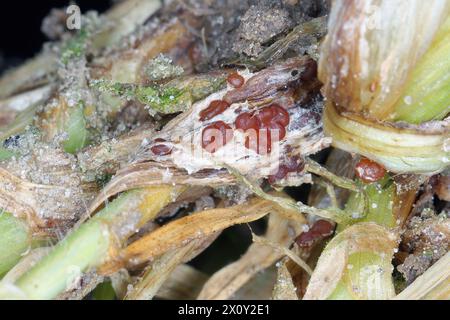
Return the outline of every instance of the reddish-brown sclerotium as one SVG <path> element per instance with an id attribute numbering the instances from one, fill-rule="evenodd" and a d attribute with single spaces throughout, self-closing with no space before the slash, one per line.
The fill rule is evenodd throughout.
<path id="1" fill-rule="evenodd" d="M 372 183 L 378 181 L 384 177 L 386 173 L 386 169 L 377 163 L 366 158 L 362 158 L 356 165 L 355 170 L 357 177 L 361 179 L 364 183 Z"/>
<path id="2" fill-rule="evenodd" d="M 286 135 L 286 127 L 281 124 L 277 122 L 272 122 L 266 127 L 263 128 L 267 128 L 269 130 L 273 130 L 270 132 L 274 133 L 274 130 L 278 130 L 278 136 L 279 140 L 283 140 Z"/>
<path id="3" fill-rule="evenodd" d="M 237 117 L 235 121 L 235 125 L 236 129 L 241 130 L 248 136 L 245 139 L 245 147 L 248 149 L 252 149 L 256 152 L 258 148 L 258 143 L 254 144 L 256 138 L 258 141 L 259 130 L 261 126 L 260 120 L 256 117 L 255 117 L 253 113 L 244 112 Z"/>
<path id="4" fill-rule="evenodd" d="M 228 75 L 227 80 L 228 83 L 235 88 L 239 88 L 242 87 L 245 82 L 244 78 L 236 72 L 235 72 Z"/>
<path id="5" fill-rule="evenodd" d="M 273 104 L 271 105 L 263 108 L 259 111 L 257 115 L 259 119 L 260 119 L 264 126 L 269 127 L 272 123 L 277 123 L 285 127 L 289 124 L 290 120 L 289 113 L 282 107 L 277 104 Z"/>
<path id="6" fill-rule="evenodd" d="M 260 120 L 251 113 L 246 112 L 241 114 L 236 118 L 235 123 L 236 129 L 239 129 L 245 131 L 250 129 L 259 130 L 261 126 L 260 121 Z"/>
<path id="7" fill-rule="evenodd" d="M 273 104 L 257 111 L 251 112 L 246 112 L 241 114 L 236 118 L 235 123 L 236 128 L 244 131 L 247 135 L 245 142 L 245 147 L 253 150 L 259 154 L 267 154 L 271 152 L 273 139 L 274 130 L 278 130 L 278 139 L 281 140 L 286 136 L 286 128 L 290 121 L 289 113 L 282 107 L 277 104 Z"/>
<path id="8" fill-rule="evenodd" d="M 273 185 L 274 184 L 278 181 L 279 181 L 285 178 L 289 173 L 301 171 L 303 167 L 303 163 L 298 156 L 293 156 L 286 159 L 280 164 L 278 169 L 276 173 L 268 176 L 268 182 Z"/>
<path id="9" fill-rule="evenodd" d="M 309 247 L 319 240 L 326 238 L 334 233 L 334 225 L 326 220 L 317 220 L 309 230 L 300 234 L 295 240 L 298 246 L 303 247 Z"/>
<path id="10" fill-rule="evenodd" d="M 202 110 L 200 113 L 200 121 L 204 121 L 209 120 L 222 113 L 231 106 L 226 101 L 220 100 L 213 100 L 206 109 Z"/>
<path id="11" fill-rule="evenodd" d="M 164 144 L 157 144 L 153 146 L 150 149 L 153 153 L 154 154 L 158 156 L 163 156 L 168 155 L 172 153 L 172 148 Z M 161 138 L 158 138 L 153 141 L 158 142 L 165 142 L 167 141 Z"/>
<path id="12" fill-rule="evenodd" d="M 278 169 L 276 173 L 273 175 L 269 175 L 268 178 L 268 182 L 273 185 L 274 184 L 278 181 L 282 180 L 283 179 L 288 175 L 289 171 L 289 170 L 285 165 L 281 164 Z"/>
<path id="13" fill-rule="evenodd" d="M 218 121 L 209 125 L 203 129 L 202 134 L 202 148 L 211 153 L 214 153 L 222 147 L 225 146 L 233 137 L 232 127 L 222 121 Z"/>

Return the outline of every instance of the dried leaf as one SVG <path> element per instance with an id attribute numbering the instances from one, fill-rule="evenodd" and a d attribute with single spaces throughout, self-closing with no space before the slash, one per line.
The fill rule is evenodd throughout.
<path id="1" fill-rule="evenodd" d="M 247 59 L 243 58 L 230 61 L 229 64 L 241 64 L 246 66 L 260 68 L 269 65 L 283 56 L 292 45 L 304 41 L 306 45 L 304 46 L 317 46 L 319 41 L 327 33 L 326 16 L 322 16 L 303 23 L 295 27 L 291 32 L 281 39 L 272 44 L 271 46 L 263 51 L 254 59 Z"/>
<path id="2" fill-rule="evenodd" d="M 240 259 L 216 272 L 208 281 L 203 288 L 197 299 L 204 300 L 209 300 L 213 299 L 220 300 L 230 299 L 241 287 L 259 272 L 269 267 L 282 257 L 283 252 L 275 250 L 263 243 L 254 242 Z M 270 214 L 268 228 L 264 238 L 284 246 L 289 246 L 292 242 L 296 234 L 300 233 L 300 229 L 303 224 L 299 222 L 290 221 L 278 214 Z"/>
<path id="3" fill-rule="evenodd" d="M 93 79 L 107 79 L 114 82 L 138 84 L 145 83 L 147 77 L 144 66 L 150 60 L 162 53 L 168 53 L 172 50 L 184 50 L 194 40 L 193 36 L 182 22 L 178 19 L 174 19 L 164 24 L 157 24 L 158 28 L 149 28 L 144 34 L 137 47 L 129 48 L 113 53 L 105 58 L 101 58 L 97 61 L 94 61 L 94 68 L 91 69 L 91 75 Z M 177 65 L 179 61 L 174 61 Z"/>
<path id="4" fill-rule="evenodd" d="M 274 250 L 280 252 L 284 255 L 288 257 L 299 266 L 303 269 L 310 275 L 314 272 L 312 270 L 309 266 L 306 262 L 305 262 L 297 255 L 291 250 L 290 250 L 284 246 L 282 246 L 279 244 L 257 236 L 253 234 L 253 242 L 261 244 L 270 247 Z"/>
<path id="5" fill-rule="evenodd" d="M 381 120 L 388 116 L 394 104 L 399 97 L 408 78 L 418 61 L 427 50 L 440 27 L 447 17 L 450 11 L 450 3 L 445 0 L 426 2 L 419 0 L 404 1 L 400 0 L 378 1 L 380 0 L 358 1 L 339 0 L 334 1 L 330 15 L 328 28 L 329 32 L 323 44 L 319 68 L 319 77 L 325 84 L 326 96 L 340 107 L 348 111 L 361 112 L 368 116 Z"/>
<path id="6" fill-rule="evenodd" d="M 393 299 L 400 300 L 417 300 L 426 298 L 430 298 L 436 295 L 441 298 L 448 300 L 450 297 L 450 253 L 448 253 L 444 256 L 424 273 L 424 274 L 417 278 L 414 282 Z"/>
<path id="7" fill-rule="evenodd" d="M 176 267 L 166 282 L 165 281 L 157 294 L 158 299 L 159 298 L 171 300 L 192 300 L 196 298 L 200 292 L 208 277 L 207 275 L 186 264 L 183 264 Z"/>
<path id="8" fill-rule="evenodd" d="M 228 184 L 234 184 L 236 179 L 225 171 L 211 170 L 206 170 L 191 174 L 189 174 L 184 170 L 173 167 L 170 163 L 162 162 L 147 162 L 145 163 L 138 163 L 129 165 L 123 169 L 118 171 L 113 180 L 108 184 L 91 204 L 88 212 L 92 213 L 100 206 L 111 197 L 121 192 L 132 189 L 168 184 L 202 186 L 206 185 L 212 187 Z"/>
<path id="9" fill-rule="evenodd" d="M 183 247 L 171 250 L 165 253 L 154 261 L 151 264 L 138 283 L 134 286 L 132 290 L 128 292 L 125 298 L 127 300 L 151 300 L 157 293 L 165 282 L 171 275 L 177 267 L 190 260 L 209 245 L 216 237 L 215 235 L 204 238 L 193 240 Z"/>
<path id="10" fill-rule="evenodd" d="M 282 262 L 278 268 L 277 280 L 274 288 L 272 296 L 273 300 L 298 300 L 298 297 L 296 293 L 297 289 L 294 284 L 291 275 L 286 266 L 285 262 Z"/>
<path id="11" fill-rule="evenodd" d="M 110 273 L 125 265 L 134 266 L 156 258 L 168 251 L 185 246 L 188 242 L 198 239 L 202 239 L 231 226 L 237 224 L 245 223 L 257 220 L 272 212 L 278 212 L 280 208 L 268 201 L 257 199 L 252 199 L 248 203 L 227 208 L 215 209 L 208 210 L 201 212 L 175 220 L 147 235 L 133 243 L 123 250 L 115 260 L 113 259 L 101 268 L 101 272 L 106 273 Z"/>

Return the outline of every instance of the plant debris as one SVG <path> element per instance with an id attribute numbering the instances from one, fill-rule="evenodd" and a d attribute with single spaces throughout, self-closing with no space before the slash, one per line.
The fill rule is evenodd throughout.
<path id="1" fill-rule="evenodd" d="M 450 1 L 412 1 L 412 5 L 399 0 L 336 1 L 320 0 L 175 0 L 116 0 L 106 12 L 87 11 L 80 16 L 80 29 L 68 31 L 66 10 L 53 8 L 42 24 L 42 30 L 50 40 L 37 56 L 0 76 L 0 299 L 91 299 L 98 300 L 203 299 L 252 299 L 299 300 L 339 299 L 362 300 L 387 299 L 449 299 L 449 127 Z"/>

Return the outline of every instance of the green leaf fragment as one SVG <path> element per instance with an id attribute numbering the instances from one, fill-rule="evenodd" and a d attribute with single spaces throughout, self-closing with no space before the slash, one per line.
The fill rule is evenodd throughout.
<path id="1" fill-rule="evenodd" d="M 192 100 L 188 91 L 184 91 L 173 87 L 164 88 L 144 87 L 137 87 L 135 93 L 136 99 L 142 103 L 148 106 L 156 111 L 161 113 L 168 114 L 174 113 L 186 110 L 186 106 L 192 104 Z"/>
<path id="2" fill-rule="evenodd" d="M 6 148 L 2 146 L 0 146 L 0 161 L 3 161 L 11 159 L 13 157 L 19 155 L 13 151 Z"/>
<path id="3" fill-rule="evenodd" d="M 115 300 L 116 298 L 115 292 L 113 287 L 111 281 L 106 281 L 101 283 L 96 287 L 92 293 L 92 299 L 95 300 Z"/>
<path id="4" fill-rule="evenodd" d="M 67 139 L 63 142 L 63 146 L 64 150 L 68 153 L 74 154 L 75 153 L 84 147 L 89 143 L 89 132 L 87 128 L 87 122 L 84 115 L 84 105 L 81 101 L 77 106 L 70 109 L 69 112 L 70 112 L 68 120 L 65 124 L 64 130 L 67 134 Z"/>
<path id="5" fill-rule="evenodd" d="M 396 225 L 396 221 L 393 210 L 394 204 L 394 197 L 396 190 L 394 182 L 387 176 L 377 183 L 366 184 L 359 182 L 366 195 L 359 193 L 352 193 L 346 205 L 345 210 L 350 212 L 355 211 L 354 208 L 360 208 L 362 202 L 367 200 L 367 204 L 364 216 L 359 219 L 349 220 L 348 223 L 342 223 L 338 225 L 338 232 L 353 224 L 361 222 L 374 222 L 382 226 L 389 228 L 394 228 Z M 367 198 L 364 200 L 364 195 Z"/>
<path id="6" fill-rule="evenodd" d="M 442 27 L 434 42 L 430 48 L 425 54 L 414 69 L 410 77 L 410 81 L 406 84 L 404 92 L 396 104 L 393 116 L 393 120 L 398 121 L 403 121 L 414 124 L 419 124 L 427 121 L 444 119 L 450 112 L 450 19 L 449 17 Z"/>
<path id="7" fill-rule="evenodd" d="M 391 273 L 393 268 L 390 263 L 390 260 L 374 252 L 358 252 L 349 255 L 347 262 L 347 267 L 341 280 L 338 284 L 333 292 L 328 299 L 332 300 L 336 300 L 387 299 L 391 297 L 395 294 Z"/>
<path id="8" fill-rule="evenodd" d="M 146 105 L 151 109 L 162 114 L 171 114 L 188 110 L 194 103 L 221 89 L 225 86 L 226 81 L 223 73 L 212 75 L 199 75 L 175 79 L 163 85 L 147 86 L 142 86 L 133 84 L 115 83 L 105 80 L 95 80 L 91 82 L 91 86 L 104 93 L 110 93 L 128 100 L 136 100 Z"/>
<path id="9" fill-rule="evenodd" d="M 0 278 L 14 266 L 20 259 L 22 254 L 28 250 L 30 246 L 30 238 L 26 224 L 18 218 L 14 217 L 12 214 L 2 211 L 0 214 L 0 239 L 1 243 L 0 248 Z"/>
<path id="10" fill-rule="evenodd" d="M 86 47 L 86 42 L 89 36 L 87 29 L 81 28 L 78 34 L 68 41 L 62 50 L 61 58 L 61 62 L 66 66 L 70 60 L 79 58 L 85 55 Z"/>

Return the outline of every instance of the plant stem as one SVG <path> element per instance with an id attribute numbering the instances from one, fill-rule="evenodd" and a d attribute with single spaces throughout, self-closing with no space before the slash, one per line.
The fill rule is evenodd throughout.
<path id="1" fill-rule="evenodd" d="M 328 103 L 325 109 L 323 119 L 325 133 L 333 139 L 333 146 L 348 152 L 361 154 L 382 165 L 388 170 L 397 173 L 435 174 L 440 172 L 448 166 L 449 151 L 445 149 L 445 142 L 448 137 L 448 130 L 442 128 L 429 130 L 428 128 L 414 127 L 415 128 L 398 126 L 371 121 L 357 115 L 340 113 L 332 103 Z"/>
<path id="2" fill-rule="evenodd" d="M 95 300 L 114 300 L 116 299 L 116 295 L 114 290 L 110 281 L 106 281 L 104 282 L 99 284 L 92 293 L 92 298 Z"/>
<path id="3" fill-rule="evenodd" d="M 354 211 L 341 210 L 341 209 L 332 207 L 324 209 L 320 209 L 306 205 L 301 202 L 297 202 L 290 198 L 281 197 L 264 192 L 260 186 L 241 174 L 235 169 L 225 164 L 222 165 L 241 182 L 245 185 L 258 196 L 262 198 L 276 203 L 285 209 L 295 211 L 299 213 L 305 213 L 315 215 L 327 219 L 332 220 L 338 223 L 343 223 L 353 219 L 363 211 L 363 205 L 359 208 L 354 207 Z"/>
<path id="4" fill-rule="evenodd" d="M 378 275 L 377 268 L 381 270 L 389 270 L 392 268 L 391 264 L 391 257 L 380 256 L 379 252 L 369 251 L 356 252 L 348 255 L 347 262 L 348 267 L 344 272 L 336 287 L 328 299 L 333 300 L 356 300 L 360 299 L 360 295 L 355 293 L 353 286 L 357 283 L 359 288 L 363 288 L 364 296 L 375 299 L 385 299 L 390 298 L 393 294 L 393 282 L 390 274 L 382 274 Z M 349 227 L 358 223 L 373 222 L 388 229 L 394 228 L 397 224 L 395 212 L 394 199 L 396 192 L 396 186 L 388 175 L 379 182 L 368 184 L 358 181 L 365 193 L 368 203 L 365 213 L 363 218 L 346 221 L 337 225 L 337 232 L 341 233 Z M 353 192 L 347 202 L 345 210 L 351 211 L 360 206 L 365 200 L 363 194 Z M 327 247 L 324 251 L 324 253 L 332 249 Z M 377 283 L 371 283 L 371 281 L 377 281 Z"/>
<path id="5" fill-rule="evenodd" d="M 22 254 L 26 252 L 30 247 L 31 243 L 31 239 L 27 225 L 21 220 L 6 212 L 0 212 L 0 278 L 16 264 L 20 259 Z"/>
<path id="6" fill-rule="evenodd" d="M 368 293 L 368 299 L 389 299 L 395 294 L 390 274 L 382 274 L 378 275 L 379 271 L 377 270 L 388 270 L 393 268 L 390 264 L 390 259 L 387 259 L 376 252 L 358 252 L 348 255 L 347 265 L 352 267 L 345 271 L 343 276 L 333 292 L 328 299 L 331 300 L 359 300 L 360 298 L 355 293 L 355 288 L 351 288 L 356 284 L 365 289 L 364 291 Z M 377 277 L 378 279 L 374 281 Z"/>
<path id="7" fill-rule="evenodd" d="M 74 109 L 69 111 L 70 113 L 66 123 L 64 123 L 64 129 L 68 136 L 66 140 L 63 143 L 64 150 L 68 153 L 74 154 L 75 153 L 84 147 L 89 143 L 89 133 L 86 127 L 87 124 L 84 115 L 84 105 L 81 101 Z"/>
<path id="8" fill-rule="evenodd" d="M 183 189 L 171 186 L 156 186 L 127 192 L 123 194 L 102 210 L 95 216 L 68 235 L 65 239 L 59 242 L 48 255 L 20 278 L 15 284 L 16 291 L 20 293 L 20 298 L 31 299 L 53 299 L 60 293 L 69 288 L 79 279 L 83 272 L 91 268 L 95 268 L 114 256 L 115 249 L 140 227 L 148 221 L 154 218 L 159 211 L 176 198 Z M 11 298 L 11 296 L 5 296 L 2 298 Z"/>
<path id="9" fill-rule="evenodd" d="M 440 120 L 446 116 L 450 111 L 450 18 L 448 18 L 442 27 L 433 44 L 415 68 L 405 88 L 403 95 L 396 104 L 394 113 L 392 118 L 396 121 L 404 121 L 409 123 L 418 124 L 431 120 Z"/>
<path id="10" fill-rule="evenodd" d="M 353 224 L 363 222 L 374 222 L 382 226 L 389 228 L 394 228 L 396 225 L 396 221 L 394 213 L 394 198 L 396 190 L 394 182 L 387 176 L 377 183 L 365 184 L 363 182 L 359 181 L 362 190 L 364 190 L 367 198 L 368 206 L 366 207 L 366 211 L 363 218 L 351 220 L 345 223 L 340 223 L 338 226 L 338 231 L 341 231 Z M 362 203 L 364 202 L 364 195 L 361 193 L 352 193 L 349 198 L 346 205 L 346 210 L 353 212 L 355 208 L 360 208 Z"/>

